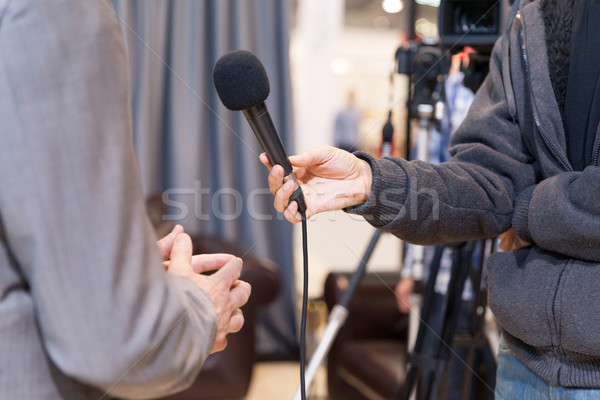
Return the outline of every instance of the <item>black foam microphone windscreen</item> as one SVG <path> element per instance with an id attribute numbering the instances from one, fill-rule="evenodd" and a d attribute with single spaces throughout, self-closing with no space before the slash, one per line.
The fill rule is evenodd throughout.
<path id="1" fill-rule="evenodd" d="M 255 105 L 266 100 L 270 92 L 270 88 L 268 76 L 263 65 L 257 57 L 249 51 L 243 50 L 238 50 L 229 53 L 220 58 L 215 65 L 213 73 L 213 79 L 218 94 L 223 104 L 230 110 L 243 110 Z"/>

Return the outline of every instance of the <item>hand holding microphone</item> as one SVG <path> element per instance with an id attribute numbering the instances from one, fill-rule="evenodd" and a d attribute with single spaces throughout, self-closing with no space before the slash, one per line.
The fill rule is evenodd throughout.
<path id="1" fill-rule="evenodd" d="M 331 146 L 324 146 L 290 157 L 291 163 L 294 167 L 294 173 L 304 192 L 307 208 L 307 217 L 326 211 L 338 210 L 365 202 L 371 191 L 372 172 L 368 163 L 348 152 Z M 284 172 L 280 166 L 272 167 L 266 156 L 261 155 L 260 160 L 266 166 L 271 169 L 268 180 L 271 191 L 275 194 L 275 208 L 284 214 L 289 221 L 296 223 L 301 221 L 296 205 L 288 201 L 294 188 L 283 180 Z"/>

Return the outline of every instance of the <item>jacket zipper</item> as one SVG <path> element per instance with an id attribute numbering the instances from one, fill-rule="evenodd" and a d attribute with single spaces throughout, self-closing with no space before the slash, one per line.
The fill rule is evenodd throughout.
<path id="1" fill-rule="evenodd" d="M 598 161 L 600 150 L 600 140 L 597 140 L 594 150 L 593 155 L 592 161 L 592 165 L 598 166 Z M 600 127 L 600 125 L 597 129 L 597 132 Z"/>
<path id="2" fill-rule="evenodd" d="M 532 106 L 534 122 L 544 142 L 558 161 L 560 161 L 567 171 L 573 171 L 572 167 L 566 158 L 552 143 L 542 128 L 539 117 L 537 106 L 533 97 L 533 87 L 530 79 L 528 80 L 529 87 L 532 98 Z M 558 326 L 555 312 L 556 298 L 554 297 L 552 301 L 552 312 L 553 326 L 557 336 L 557 343 L 552 346 L 555 355 L 560 358 L 562 353 L 562 348 L 560 344 L 560 327 Z M 521 32 L 520 30 L 521 41 L 522 57 L 526 67 L 528 77 L 529 75 L 529 62 L 526 51 L 525 30 L 524 22 L 522 18 L 520 18 L 521 24 Z M 568 262 L 560 273 L 558 285 L 556 289 L 555 296 L 559 291 L 563 275 L 569 263 Z M 560 384 L 561 373 L 561 369 L 559 368 L 556 373 L 556 379 Z M 598 154 L 596 150 L 596 159 Z"/>
<path id="3" fill-rule="evenodd" d="M 540 121 L 536 103 L 535 103 L 532 84 L 530 79 L 528 79 L 529 87 L 532 99 L 533 119 L 542 139 L 551 152 L 555 157 L 568 171 L 573 171 L 572 167 L 564 155 L 554 146 L 542 128 Z M 519 18 L 521 25 L 521 29 L 520 33 L 521 39 L 521 43 L 522 57 L 525 64 L 528 77 L 529 75 L 529 62 L 526 51 L 525 28 L 523 18 Z"/>

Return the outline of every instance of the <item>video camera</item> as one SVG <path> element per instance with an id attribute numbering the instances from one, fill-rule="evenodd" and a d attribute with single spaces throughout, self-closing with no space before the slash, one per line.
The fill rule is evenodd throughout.
<path id="1" fill-rule="evenodd" d="M 453 53 L 458 53 L 466 46 L 472 47 L 480 54 L 490 54 L 495 42 L 504 30 L 513 0 L 441 0 L 438 17 L 438 28 L 440 40 L 443 47 L 450 48 Z"/>
<path id="2" fill-rule="evenodd" d="M 467 46 L 476 51 L 469 56 L 469 64 L 462 67 L 465 77 L 464 84 L 475 92 L 488 72 L 489 58 L 494 44 L 504 31 L 513 0 L 441 0 L 439 8 L 438 21 L 439 42 L 434 39 L 426 38 L 421 41 L 409 41 L 399 48 L 396 53 L 397 73 L 409 76 L 413 89 L 410 93 L 408 104 L 410 118 L 416 118 L 418 106 L 424 104 L 434 106 L 438 110 L 439 103 L 444 101 L 440 83 L 450 64 L 450 55 L 459 53 Z M 434 115 L 436 120 L 440 114 L 436 111 Z"/>

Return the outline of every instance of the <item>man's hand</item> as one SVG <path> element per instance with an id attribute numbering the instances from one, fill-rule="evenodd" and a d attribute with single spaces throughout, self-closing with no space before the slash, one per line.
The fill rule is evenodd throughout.
<path id="1" fill-rule="evenodd" d="M 161 256 L 164 263 L 169 259 L 170 255 L 175 239 L 177 235 L 185 231 L 181 225 L 177 224 L 170 233 L 158 241 L 157 242 Z M 167 265 L 164 266 L 167 267 Z"/>
<path id="2" fill-rule="evenodd" d="M 397 284 L 394 291 L 396 296 L 396 300 L 398 308 L 401 313 L 409 313 L 411 308 L 411 295 L 413 291 L 414 287 L 414 280 L 411 278 L 403 278 Z"/>
<path id="3" fill-rule="evenodd" d="M 171 245 L 170 259 L 166 263 L 169 272 L 190 279 L 206 292 L 212 301 L 217 314 L 218 329 L 212 353 L 223 350 L 227 345 L 226 334 L 238 332 L 243 326 L 244 318 L 240 309 L 248 300 L 251 290 L 250 284 L 239 279 L 242 267 L 242 260 L 231 255 L 225 254 L 216 254 L 192 256 L 192 246 L 191 239 L 185 232 L 176 235 Z M 210 276 L 200 274 L 212 270 L 218 270 Z"/>
<path id="4" fill-rule="evenodd" d="M 364 202 L 371 192 L 372 172 L 369 164 L 350 153 L 334 147 L 326 146 L 305 152 L 289 158 L 293 167 L 293 172 L 303 191 L 307 207 L 307 218 L 320 212 L 337 210 Z M 281 166 L 271 166 L 264 152 L 260 157 L 260 161 L 270 169 L 268 180 L 271 192 L 275 194 L 275 208 L 284 214 L 287 219 L 292 222 L 301 222 L 301 217 L 297 210 L 296 202 L 289 203 L 289 198 L 295 189 L 292 181 L 284 182 L 284 172 Z"/>
<path id="5" fill-rule="evenodd" d="M 500 249 L 506 252 L 516 251 L 517 250 L 530 246 L 531 244 L 525 241 L 518 237 L 513 228 L 511 228 L 499 236 L 500 241 L 499 246 Z"/>

